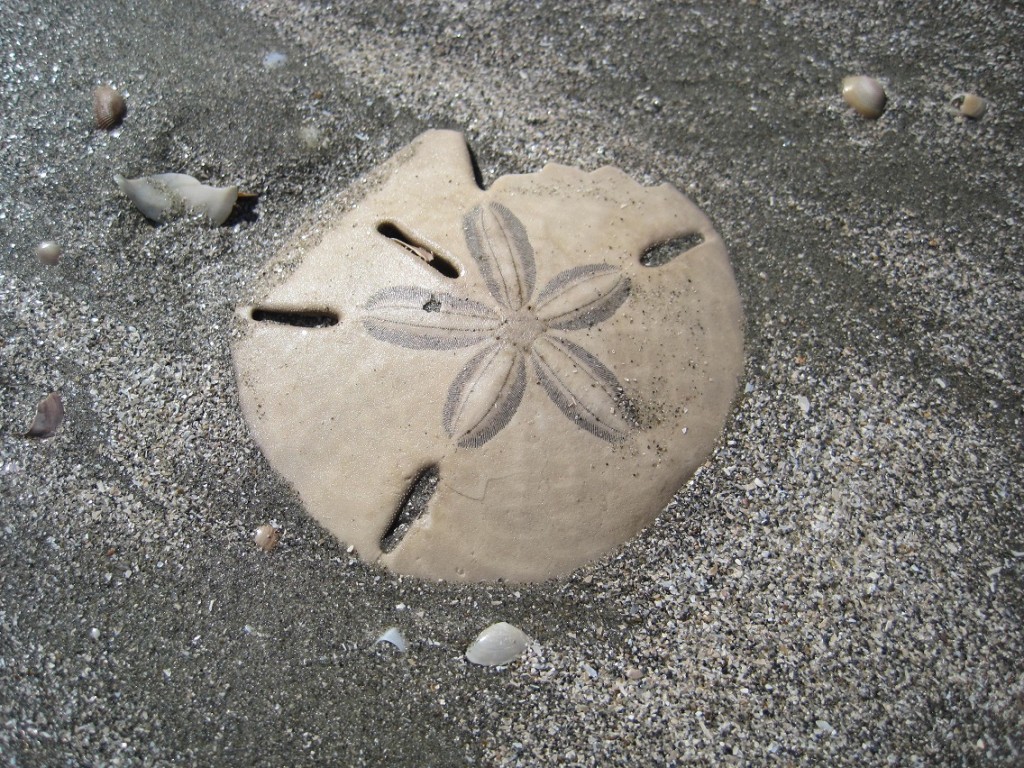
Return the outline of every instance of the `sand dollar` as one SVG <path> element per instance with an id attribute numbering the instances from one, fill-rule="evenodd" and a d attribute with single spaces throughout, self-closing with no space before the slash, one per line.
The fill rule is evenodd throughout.
<path id="1" fill-rule="evenodd" d="M 654 519 L 711 451 L 727 416 L 743 362 L 740 300 L 723 243 L 704 215 L 672 186 L 642 187 L 612 167 L 590 173 L 554 164 L 534 174 L 503 176 L 486 190 L 477 186 L 468 149 L 460 133 L 431 130 L 402 150 L 359 185 L 358 200 L 311 236 L 298 237 L 264 270 L 252 303 L 240 308 L 233 351 L 244 413 L 267 460 L 296 489 L 309 513 L 362 557 L 398 572 L 447 580 L 536 580 L 567 573 L 621 544 Z"/>

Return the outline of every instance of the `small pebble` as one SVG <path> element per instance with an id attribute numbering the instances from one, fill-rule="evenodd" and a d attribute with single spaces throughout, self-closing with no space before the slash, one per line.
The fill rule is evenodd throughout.
<path id="1" fill-rule="evenodd" d="M 62 254 L 62 248 L 56 241 L 44 240 L 39 243 L 35 250 L 36 255 L 40 263 L 48 266 L 52 266 L 58 264 Z"/>
<path id="2" fill-rule="evenodd" d="M 844 99 L 853 109 L 866 118 L 875 119 L 882 115 L 886 105 L 887 97 L 881 84 L 873 78 L 861 75 L 846 77 L 842 82 L 842 95 Z"/>
<path id="3" fill-rule="evenodd" d="M 270 524 L 265 524 L 258 527 L 254 534 L 255 543 L 263 550 L 269 552 L 276 548 L 281 538 L 281 533 L 276 527 Z"/>
<path id="4" fill-rule="evenodd" d="M 977 120 L 983 117 L 987 110 L 987 100 L 974 93 L 967 93 L 963 98 L 960 107 L 960 114 L 971 119 Z"/>

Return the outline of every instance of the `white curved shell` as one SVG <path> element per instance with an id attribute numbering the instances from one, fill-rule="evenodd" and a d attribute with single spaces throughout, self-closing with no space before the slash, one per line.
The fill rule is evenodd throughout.
<path id="1" fill-rule="evenodd" d="M 497 666 L 508 664 L 522 654 L 529 642 L 529 637 L 518 628 L 505 622 L 498 622 L 484 629 L 467 649 L 465 656 L 472 663 L 484 666 Z"/>
<path id="2" fill-rule="evenodd" d="M 238 197 L 237 185 L 220 188 L 204 185 L 194 178 L 185 174 L 165 173 L 132 179 L 127 179 L 119 175 L 114 177 L 119 187 L 146 217 L 157 222 L 163 222 L 183 213 L 202 213 L 212 225 L 219 226 L 228 218 Z"/>
<path id="3" fill-rule="evenodd" d="M 407 643 L 403 635 L 397 627 L 391 627 L 379 636 L 375 641 L 374 645 L 381 643 L 381 642 L 388 643 L 395 647 L 399 652 L 404 653 L 407 649 Z"/>

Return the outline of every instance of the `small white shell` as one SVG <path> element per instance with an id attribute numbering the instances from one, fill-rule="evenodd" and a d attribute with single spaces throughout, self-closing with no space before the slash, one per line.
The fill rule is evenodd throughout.
<path id="1" fill-rule="evenodd" d="M 97 127 L 103 130 L 111 130 L 117 127 L 123 120 L 127 112 L 127 107 L 123 96 L 115 89 L 107 85 L 101 85 L 93 90 L 93 105 L 95 122 Z"/>
<path id="2" fill-rule="evenodd" d="M 279 530 L 274 526 L 270 524 L 265 524 L 258 527 L 254 533 L 254 542 L 262 549 L 269 552 L 276 548 L 280 540 L 281 534 Z"/>
<path id="3" fill-rule="evenodd" d="M 49 266 L 53 266 L 59 263 L 60 258 L 62 254 L 62 248 L 57 242 L 46 240 L 39 243 L 35 250 L 36 255 L 40 263 Z"/>
<path id="4" fill-rule="evenodd" d="M 842 85 L 842 95 L 845 101 L 856 111 L 863 116 L 872 119 L 878 118 L 884 111 L 887 99 L 885 92 L 880 82 L 868 76 L 851 76 L 844 78 Z"/>
<path id="5" fill-rule="evenodd" d="M 520 656 L 527 646 L 530 638 L 518 628 L 505 622 L 498 622 L 484 629 L 467 649 L 465 656 L 472 663 L 485 666 L 498 666 L 507 664 Z"/>
<path id="6" fill-rule="evenodd" d="M 194 178 L 185 174 L 165 173 L 129 180 L 117 174 L 114 178 L 119 187 L 146 217 L 157 222 L 164 222 L 183 213 L 203 213 L 212 225 L 219 226 L 228 218 L 238 197 L 238 186 L 230 186 L 221 188 L 204 185 Z"/>
<path id="7" fill-rule="evenodd" d="M 288 58 L 287 54 L 274 50 L 265 54 L 262 60 L 263 66 L 267 69 L 277 69 L 284 66 L 287 62 Z"/>
<path id="8" fill-rule="evenodd" d="M 390 627 L 375 640 L 374 645 L 378 644 L 382 642 L 388 643 L 395 647 L 398 651 L 404 653 L 407 649 L 407 643 L 403 635 L 397 627 Z"/>
<path id="9" fill-rule="evenodd" d="M 964 116 L 976 120 L 982 118 L 987 110 L 987 100 L 974 93 L 967 93 L 964 96 L 960 106 L 960 113 Z"/>

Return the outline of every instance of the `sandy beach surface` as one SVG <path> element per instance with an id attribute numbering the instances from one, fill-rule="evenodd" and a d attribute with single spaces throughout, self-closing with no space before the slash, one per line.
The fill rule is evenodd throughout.
<path id="1" fill-rule="evenodd" d="M 659 766 L 663 765 L 1012 766 L 1024 763 L 1024 460 L 1024 238 L 1024 8 L 1014 2 L 500 2 L 99 0 L 80 4 L 8 0 L 0 5 L 0 758 L 2 766 Z M 719 448 L 651 528 L 610 556 L 563 579 L 532 585 L 433 585 L 368 567 L 310 520 L 251 440 L 239 408 L 230 354 L 233 309 L 246 298 L 261 265 L 344 188 L 427 128 L 458 128 L 473 146 L 485 182 L 559 162 L 591 170 L 611 163 L 642 183 L 675 183 L 709 215 L 730 250 L 746 314 L 746 373 Z M 253 193 L 219 229 L 185 218 L 154 226 L 117 190 L 112 178 L 174 171 Z M 536 641 L 521 659 L 498 670 L 469 665 L 462 653 L 481 628 L 501 619 L 519 626 Z M 855 73 L 878 77 L 889 97 L 880 120 L 860 118 L 839 97 L 840 80 Z M 107 82 L 126 95 L 128 116 L 114 133 L 94 129 L 90 93 Z M 55 390 L 67 416 L 53 438 L 25 438 L 39 400 Z M 253 545 L 252 530 L 271 520 L 284 532 L 271 554 Z M 979 121 L 958 114 L 959 97 L 973 91 L 989 102 Z M 373 640 L 393 625 L 410 641 L 405 654 Z M 59 265 L 41 265 L 35 247 L 49 239 L 64 249 Z"/>

